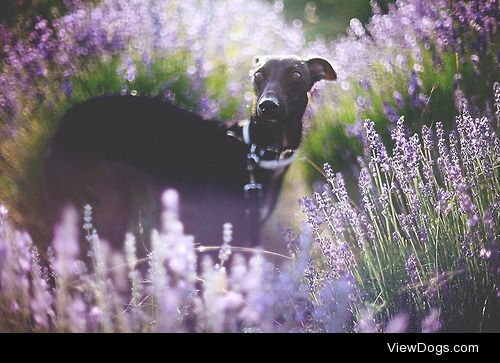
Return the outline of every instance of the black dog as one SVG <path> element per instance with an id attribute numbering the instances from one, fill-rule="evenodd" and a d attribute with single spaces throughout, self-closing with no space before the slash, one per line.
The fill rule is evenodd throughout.
<path id="1" fill-rule="evenodd" d="M 181 216 L 187 233 L 195 235 L 198 242 L 205 244 L 221 244 L 222 223 L 229 222 L 233 224 L 235 245 L 246 246 L 258 244 L 259 228 L 275 207 L 285 171 L 301 141 L 302 133 L 302 118 L 308 102 L 308 92 L 317 80 L 336 80 L 336 73 L 325 59 L 316 58 L 305 61 L 292 57 L 283 58 L 271 57 L 257 62 L 257 69 L 252 76 L 256 99 L 250 120 L 230 123 L 202 119 L 198 115 L 156 98 L 125 96 L 108 96 L 91 99 L 72 108 L 64 115 L 55 134 L 46 149 L 44 164 L 44 196 L 47 225 L 52 225 L 58 220 L 61 208 L 69 202 L 81 208 L 87 202 L 94 207 L 94 223 L 101 236 L 117 247 L 121 246 L 126 232 L 147 231 L 158 224 L 160 193 L 167 188 L 177 188 L 181 197 Z"/>

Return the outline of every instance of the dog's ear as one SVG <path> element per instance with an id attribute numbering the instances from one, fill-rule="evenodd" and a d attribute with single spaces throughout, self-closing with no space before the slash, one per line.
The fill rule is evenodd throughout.
<path id="1" fill-rule="evenodd" d="M 332 81 L 337 79 L 336 73 L 332 67 L 329 62 L 324 59 L 320 58 L 312 58 L 306 62 L 309 68 L 311 76 L 312 82 L 314 83 L 321 80 L 328 80 Z"/>

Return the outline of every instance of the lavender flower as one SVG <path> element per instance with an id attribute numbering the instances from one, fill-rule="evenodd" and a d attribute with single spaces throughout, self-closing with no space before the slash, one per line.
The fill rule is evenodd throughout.
<path id="1" fill-rule="evenodd" d="M 305 214 L 307 216 L 308 222 L 313 232 L 313 233 L 317 233 L 319 229 L 319 227 L 322 223 L 322 220 L 313 202 L 310 198 L 304 196 L 301 200 L 302 210 Z"/>
<path id="2" fill-rule="evenodd" d="M 379 164 L 383 172 L 388 172 L 390 168 L 390 160 L 387 154 L 386 150 L 374 128 L 374 122 L 366 119 L 365 124 L 366 135 L 369 142 L 370 148 L 373 154 L 373 162 Z"/>
<path id="3" fill-rule="evenodd" d="M 226 261 L 228 260 L 231 254 L 231 248 L 230 244 L 232 240 L 232 235 L 233 233 L 232 228 L 232 224 L 230 223 L 225 223 L 223 226 L 223 243 L 219 252 L 219 260 L 221 261 L 221 265 Z"/>
<path id="4" fill-rule="evenodd" d="M 359 188 L 361 192 L 363 206 L 368 213 L 375 207 L 371 201 L 370 197 L 372 185 L 371 175 L 368 169 L 364 168 L 360 170 L 359 181 Z"/>
<path id="5" fill-rule="evenodd" d="M 419 283 L 421 279 L 420 278 L 418 270 L 418 262 L 417 258 L 415 254 L 412 254 L 407 260 L 405 264 L 406 270 L 410 280 L 411 284 L 415 284 Z"/>
<path id="6" fill-rule="evenodd" d="M 84 212 L 83 210 L 84 215 L 83 219 L 84 219 L 83 229 L 86 231 L 87 235 L 86 234 L 86 238 L 90 243 L 91 237 L 91 233 L 93 229 L 92 218 L 92 207 L 88 204 L 87 203 L 84 207 Z"/>
<path id="7" fill-rule="evenodd" d="M 494 101 L 495 107 L 495 113 L 497 124 L 497 126 L 500 125 L 500 84 L 499 82 L 495 82 L 494 84 L 494 88 L 495 102 Z"/>
<path id="8" fill-rule="evenodd" d="M 42 270 L 38 253 L 36 247 L 32 251 L 31 277 L 33 293 L 33 297 L 30 304 L 31 306 L 31 311 L 36 325 L 44 331 L 48 331 L 50 327 L 50 322 L 55 316 L 53 308 L 53 297 L 49 288 L 48 277 Z"/>
<path id="9" fill-rule="evenodd" d="M 440 319 L 440 311 L 436 309 L 432 309 L 429 314 L 422 322 L 422 333 L 435 333 L 441 330 L 442 325 Z"/>
<path id="10" fill-rule="evenodd" d="M 399 118 L 399 116 L 397 112 L 385 101 L 384 100 L 383 107 L 385 115 L 390 122 L 396 123 Z"/>
<path id="11" fill-rule="evenodd" d="M 75 227 L 77 223 L 78 217 L 76 210 L 72 208 L 66 208 L 62 214 L 62 221 L 54 228 L 54 235 L 53 246 L 55 253 L 55 259 L 53 267 L 54 271 L 58 277 L 63 281 L 70 279 L 77 273 L 77 263 L 76 261 L 79 255 L 78 231 Z"/>
<path id="12" fill-rule="evenodd" d="M 429 152 L 433 150 L 434 144 L 432 129 L 430 128 L 426 125 L 425 124 L 422 128 L 422 135 L 423 143 L 425 150 L 429 151 Z"/>
<path id="13" fill-rule="evenodd" d="M 375 333 L 379 332 L 379 328 L 374 318 L 374 313 L 371 309 L 367 309 L 363 311 L 362 312 L 360 318 L 358 319 L 357 326 L 357 331 L 361 333 Z"/>
<path id="14" fill-rule="evenodd" d="M 392 318 L 391 320 L 387 326 L 385 330 L 386 333 L 403 333 L 407 332 L 409 323 L 407 314 L 401 314 L 401 313 Z"/>
<path id="15" fill-rule="evenodd" d="M 136 251 L 136 240 L 133 235 L 128 233 L 125 238 L 125 249 L 128 271 L 129 269 L 128 276 L 131 282 L 131 289 L 132 299 L 131 303 L 134 307 L 140 302 L 142 295 L 143 290 L 141 274 L 136 268 L 138 263 Z"/>

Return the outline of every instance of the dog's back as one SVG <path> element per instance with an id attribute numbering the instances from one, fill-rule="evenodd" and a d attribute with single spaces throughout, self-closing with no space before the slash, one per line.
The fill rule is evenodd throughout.
<path id="1" fill-rule="evenodd" d="M 150 172 L 158 173 L 158 165 L 168 165 L 169 169 L 178 167 L 184 163 L 199 160 L 199 155 L 192 156 L 198 152 L 192 145 L 209 148 L 212 141 L 221 135 L 216 121 L 201 120 L 196 114 L 184 110 L 157 98 L 124 96 L 108 96 L 93 99 L 77 105 L 68 111 L 62 119 L 49 147 L 49 153 L 56 150 L 71 153 L 73 157 L 96 158 L 109 161 L 123 161 Z M 182 155 L 182 164 L 178 158 Z M 172 175 L 172 169 L 167 173 Z"/>
<path id="2" fill-rule="evenodd" d="M 95 207 L 94 223 L 102 237 L 108 239 L 115 245 L 120 245 L 127 230 L 137 233 L 142 229 L 148 233 L 149 229 L 158 224 L 160 192 L 169 186 L 178 189 L 183 200 L 181 213 L 188 232 L 202 237 L 204 243 L 219 243 L 223 222 L 231 221 L 237 225 L 243 202 L 242 187 L 247 177 L 245 166 L 246 149 L 243 143 L 227 136 L 221 122 L 202 119 L 195 114 L 156 98 L 124 96 L 108 96 L 89 100 L 70 109 L 62 119 L 56 132 L 46 149 L 44 164 L 44 190 L 47 225 L 53 225 L 59 217 L 58 213 L 65 204 L 72 204 L 80 208 L 87 203 Z"/>

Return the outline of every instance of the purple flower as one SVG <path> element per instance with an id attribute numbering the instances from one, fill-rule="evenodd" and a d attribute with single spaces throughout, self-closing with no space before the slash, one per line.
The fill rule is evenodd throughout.
<path id="1" fill-rule="evenodd" d="M 423 143 L 425 150 L 432 151 L 434 146 L 434 143 L 432 129 L 425 125 L 422 128 L 422 135 Z"/>
<path id="2" fill-rule="evenodd" d="M 440 311 L 436 309 L 432 309 L 429 314 L 422 322 L 422 333 L 435 333 L 440 331 L 442 326 L 442 324 L 440 320 Z"/>
<path id="3" fill-rule="evenodd" d="M 387 333 L 403 333 L 407 332 L 409 323 L 408 315 L 400 313 L 393 317 L 388 324 L 385 331 Z"/>
<path id="4" fill-rule="evenodd" d="M 460 236 L 460 246 L 465 256 L 469 260 L 473 258 L 474 254 L 472 236 L 469 231 L 464 234 L 464 235 Z"/>
<path id="5" fill-rule="evenodd" d="M 418 262 L 417 258 L 415 254 L 411 254 L 409 258 L 407 260 L 405 264 L 406 270 L 409 277 L 410 282 L 414 285 L 419 283 L 420 281 L 420 277 L 418 269 Z"/>
<path id="6" fill-rule="evenodd" d="M 226 261 L 228 260 L 231 254 L 231 246 L 230 244 L 232 240 L 232 236 L 233 232 L 231 223 L 225 223 L 223 226 L 223 243 L 220 250 L 219 251 L 219 259 L 221 263 L 221 265 Z"/>
<path id="7" fill-rule="evenodd" d="M 383 107 L 385 115 L 390 122 L 396 123 L 400 117 L 394 108 L 390 106 L 390 105 L 388 102 L 384 101 L 383 103 Z"/>
<path id="8" fill-rule="evenodd" d="M 398 91 L 394 91 L 393 94 L 394 101 L 395 101 L 397 106 L 401 109 L 403 109 L 405 105 L 403 97 Z M 399 119 L 399 116 L 398 117 Z"/>
<path id="9" fill-rule="evenodd" d="M 319 227 L 322 223 L 322 219 L 319 214 L 319 212 L 311 199 L 307 197 L 303 197 L 300 201 L 303 213 L 306 215 L 308 224 L 311 228 L 313 233 L 317 233 Z"/>
<path id="10" fill-rule="evenodd" d="M 373 311 L 369 309 L 365 309 L 367 310 L 363 310 L 357 323 L 357 332 L 362 333 L 378 333 L 379 331 L 379 327 L 375 320 Z"/>
<path id="11" fill-rule="evenodd" d="M 36 325 L 46 330 L 50 329 L 50 319 L 54 319 L 55 315 L 53 308 L 53 296 L 49 288 L 48 277 L 46 273 L 44 273 L 41 267 L 38 253 L 35 247 L 32 251 L 31 276 L 31 281 L 33 293 L 33 296 L 31 300 L 30 305 L 34 320 Z"/>
<path id="12" fill-rule="evenodd" d="M 491 250 L 489 250 L 485 248 L 481 248 L 479 252 L 479 257 L 482 259 L 486 260 L 490 259 L 492 254 Z"/>
<path id="13" fill-rule="evenodd" d="M 53 267 L 55 272 L 60 279 L 64 280 L 70 278 L 77 273 L 77 259 L 79 255 L 79 236 L 77 227 L 78 223 L 78 215 L 75 209 L 68 207 L 62 212 L 62 221 L 54 228 L 54 239 L 52 243 L 55 253 L 55 259 Z"/>
<path id="14" fill-rule="evenodd" d="M 373 162 L 379 165 L 382 171 L 387 172 L 390 170 L 390 161 L 385 147 L 381 141 L 379 136 L 376 132 L 374 128 L 374 122 L 366 119 L 365 123 L 365 127 L 367 139 L 369 142 L 369 147 L 373 154 Z"/>
<path id="15" fill-rule="evenodd" d="M 335 178 L 335 174 L 330 164 L 329 163 L 325 163 L 323 166 L 323 168 L 327 177 L 328 182 L 333 185 L 334 183 Z"/>
<path id="16" fill-rule="evenodd" d="M 369 212 L 374 208 L 370 195 L 371 195 L 372 183 L 371 175 L 367 168 L 362 168 L 360 172 L 359 179 L 359 188 L 361 193 L 363 206 L 366 211 Z"/>
<path id="17" fill-rule="evenodd" d="M 477 209 L 473 202 L 470 194 L 469 189 L 466 184 L 462 182 L 458 186 L 457 191 L 457 195 L 459 203 L 459 207 L 460 211 L 468 216 L 468 228 L 474 228 L 478 223 Z"/>
<path id="18" fill-rule="evenodd" d="M 419 138 L 417 134 L 408 139 L 407 140 L 404 124 L 404 119 L 402 116 L 397 122 L 396 128 L 391 133 L 391 137 L 395 142 L 395 146 L 393 150 L 392 163 L 393 168 L 396 172 L 396 176 L 403 191 L 405 193 L 412 198 L 412 202 L 410 205 L 415 212 L 420 206 L 416 203 L 420 203 L 413 190 L 414 189 L 413 182 L 419 173 L 419 166 L 421 159 L 421 148 Z"/>
<path id="19" fill-rule="evenodd" d="M 483 217 L 483 223 L 486 228 L 488 234 L 489 234 L 493 235 L 495 230 L 496 223 L 492 213 L 490 210 L 488 210 L 484 212 Z"/>
<path id="20" fill-rule="evenodd" d="M 494 86 L 495 106 L 495 114 L 497 122 L 497 126 L 498 125 L 500 124 L 500 83 L 495 81 Z"/>
<path id="21" fill-rule="evenodd" d="M 76 333 L 81 333 L 87 331 L 87 323 L 89 318 L 89 323 L 95 327 L 99 322 L 99 315 L 97 309 L 93 309 L 93 313 L 88 315 L 88 307 L 87 305 L 80 296 L 76 297 L 67 299 L 69 300 L 66 307 L 66 312 L 68 320 L 66 328 L 70 331 Z M 97 328 L 93 329 L 97 331 Z"/>

